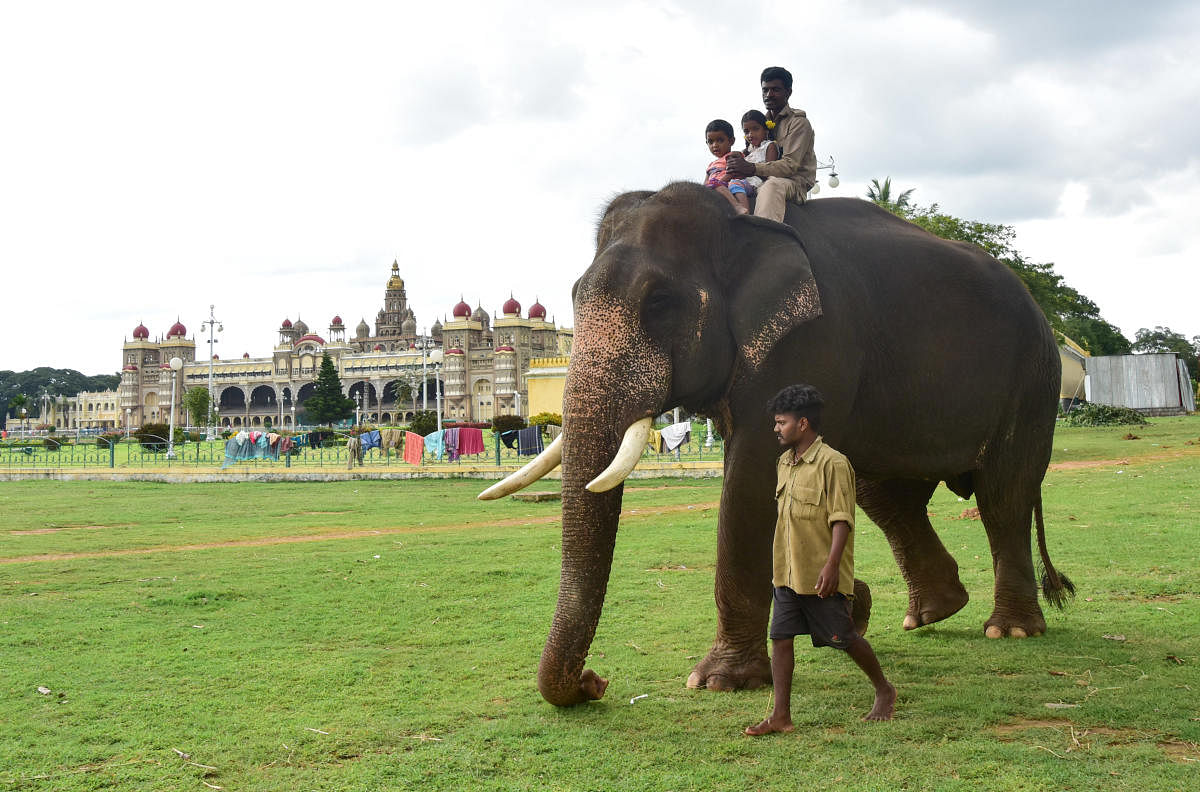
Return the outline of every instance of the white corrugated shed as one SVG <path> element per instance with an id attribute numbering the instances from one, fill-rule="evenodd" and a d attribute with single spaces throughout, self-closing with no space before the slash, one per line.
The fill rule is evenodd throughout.
<path id="1" fill-rule="evenodd" d="M 1088 401 L 1114 406 L 1127 407 L 1160 415 L 1181 414 L 1195 410 L 1195 402 L 1186 366 L 1174 353 L 1092 357 L 1087 359 L 1085 384 Z"/>

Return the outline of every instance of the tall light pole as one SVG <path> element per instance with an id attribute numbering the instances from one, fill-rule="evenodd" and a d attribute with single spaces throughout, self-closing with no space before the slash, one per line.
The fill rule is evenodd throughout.
<path id="1" fill-rule="evenodd" d="M 207 325 L 209 336 L 208 342 L 209 348 L 209 365 L 208 388 L 209 403 L 206 412 L 206 441 L 212 441 L 215 437 L 215 432 L 212 423 L 212 418 L 214 405 L 213 390 L 213 378 L 214 344 L 218 342 L 214 337 L 214 326 L 217 333 L 223 331 L 223 325 L 215 317 L 214 313 L 215 305 L 210 304 L 210 318 L 201 322 L 202 326 Z"/>
<path id="2" fill-rule="evenodd" d="M 422 355 L 422 410 L 427 412 L 427 372 L 426 368 L 427 352 L 427 346 L 426 342 L 425 329 L 423 328 L 420 340 L 420 344 Z"/>
<path id="3" fill-rule="evenodd" d="M 442 391 L 440 375 L 441 363 L 435 364 L 435 392 L 437 411 L 437 427 L 438 431 L 442 431 Z"/>
<path id="4" fill-rule="evenodd" d="M 132 408 L 125 408 L 125 435 L 127 439 L 129 435 L 130 423 Z"/>
<path id="5" fill-rule="evenodd" d="M 172 357 L 169 362 L 171 372 L 172 382 L 170 412 L 170 423 L 168 443 L 168 447 L 166 456 L 167 460 L 175 458 L 174 449 L 174 437 L 176 402 L 176 386 L 183 363 L 182 359 L 178 357 Z"/>
<path id="6" fill-rule="evenodd" d="M 22 431 L 25 436 L 28 436 L 27 420 L 26 419 L 27 413 L 27 409 L 22 406 L 21 411 L 22 427 Z"/>

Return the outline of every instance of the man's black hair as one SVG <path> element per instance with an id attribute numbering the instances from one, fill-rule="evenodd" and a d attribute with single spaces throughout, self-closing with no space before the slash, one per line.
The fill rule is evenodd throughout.
<path id="1" fill-rule="evenodd" d="M 773 80 L 777 79 L 781 80 L 785 88 L 790 91 L 792 87 L 793 78 L 791 73 L 787 70 L 781 67 L 773 66 L 763 70 L 760 79 L 760 83 L 764 83 Z"/>
<path id="2" fill-rule="evenodd" d="M 823 395 L 814 387 L 807 384 L 793 384 L 782 389 L 770 402 L 771 415 L 792 414 L 798 417 L 807 418 L 814 431 L 819 431 L 821 412 L 824 402 Z"/>
<path id="3" fill-rule="evenodd" d="M 741 122 L 743 125 L 748 121 L 754 121 L 766 128 L 766 122 L 767 120 L 764 113 L 755 109 L 750 109 L 741 117 Z M 770 131 L 768 128 L 768 137 L 770 137 Z"/>
<path id="4" fill-rule="evenodd" d="M 706 135 L 711 132 L 723 132 L 731 141 L 735 140 L 734 130 L 730 122 L 723 119 L 715 119 L 707 125 L 705 131 Z"/>

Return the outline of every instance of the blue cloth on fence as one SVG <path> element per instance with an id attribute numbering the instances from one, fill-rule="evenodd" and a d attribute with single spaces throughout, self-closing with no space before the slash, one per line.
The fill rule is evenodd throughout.
<path id="1" fill-rule="evenodd" d="M 515 447 L 518 436 L 518 430 L 510 430 L 500 433 L 500 438 L 506 447 L 511 449 Z"/>
<path id="2" fill-rule="evenodd" d="M 361 448 L 364 453 L 371 448 L 381 448 L 381 433 L 377 430 L 371 430 L 360 435 Z"/>
<path id="3" fill-rule="evenodd" d="M 269 454 L 269 442 L 266 432 L 260 432 L 253 444 L 253 448 L 252 452 L 253 458 L 259 459 L 266 458 Z"/>
<path id="4" fill-rule="evenodd" d="M 439 461 L 442 459 L 444 451 L 444 438 L 445 430 L 439 430 L 424 436 L 425 450 L 428 453 L 435 456 Z"/>
<path id="5" fill-rule="evenodd" d="M 543 451 L 543 444 L 540 427 L 536 426 L 523 429 L 518 431 L 518 451 L 519 455 L 537 455 Z"/>
<path id="6" fill-rule="evenodd" d="M 458 460 L 459 456 L 459 428 L 452 428 L 445 431 L 444 440 L 444 444 L 447 455 L 449 461 L 454 462 Z"/>
<path id="7" fill-rule="evenodd" d="M 235 436 L 231 436 L 225 443 L 224 459 L 221 468 L 227 467 L 237 461 L 240 448 L 240 445 Z"/>

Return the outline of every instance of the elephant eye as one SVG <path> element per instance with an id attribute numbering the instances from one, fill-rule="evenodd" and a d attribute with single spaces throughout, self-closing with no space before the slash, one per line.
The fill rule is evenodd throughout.
<path id="1" fill-rule="evenodd" d="M 649 293 L 644 302 L 644 310 L 649 318 L 654 316 L 662 312 L 669 310 L 674 306 L 675 302 L 674 296 L 664 288 L 656 288 Z"/>

